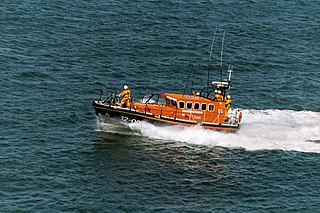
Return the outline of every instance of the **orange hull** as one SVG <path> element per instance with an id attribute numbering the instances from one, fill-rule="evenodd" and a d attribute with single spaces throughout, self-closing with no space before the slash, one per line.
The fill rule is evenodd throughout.
<path id="1" fill-rule="evenodd" d="M 231 131 L 236 131 L 239 127 L 240 120 L 239 119 L 240 111 L 236 111 L 236 113 L 228 113 L 225 102 L 221 101 L 214 101 L 211 99 L 205 97 L 194 95 L 187 95 L 168 93 L 166 93 L 159 96 L 164 100 L 164 103 L 159 103 L 156 101 L 151 100 L 138 102 L 132 102 L 128 108 L 119 107 L 116 103 L 104 103 L 101 101 L 94 101 L 93 104 L 97 115 L 101 114 L 111 117 L 118 117 L 121 121 L 130 122 L 134 122 L 144 120 L 169 124 L 174 125 L 194 126 L 199 125 L 209 129 Z"/>

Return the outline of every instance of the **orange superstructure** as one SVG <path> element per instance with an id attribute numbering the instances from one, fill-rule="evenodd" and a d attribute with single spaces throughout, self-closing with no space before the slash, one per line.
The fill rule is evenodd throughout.
<path id="1" fill-rule="evenodd" d="M 221 124 L 225 123 L 226 119 L 226 108 L 224 102 L 220 101 L 214 101 L 211 99 L 205 97 L 194 95 L 188 95 L 169 93 L 163 93 L 160 97 L 164 98 L 166 104 L 150 103 L 152 104 L 137 102 L 133 102 L 131 107 L 139 111 L 151 113 L 159 117 L 177 120 L 188 121 L 193 121 L 199 123 L 207 122 Z"/>

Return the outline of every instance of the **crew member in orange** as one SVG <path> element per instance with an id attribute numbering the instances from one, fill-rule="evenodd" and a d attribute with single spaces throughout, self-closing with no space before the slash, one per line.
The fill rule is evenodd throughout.
<path id="1" fill-rule="evenodd" d="M 128 107 L 126 108 L 130 107 L 130 91 L 127 85 L 124 85 L 124 90 L 118 95 L 119 97 L 123 96 L 120 106 L 121 107 Z"/>
<path id="2" fill-rule="evenodd" d="M 225 106 L 227 111 L 230 109 L 231 105 L 231 97 L 232 96 L 228 95 L 225 101 Z"/>
<path id="3" fill-rule="evenodd" d="M 220 90 L 216 92 L 213 99 L 215 101 L 219 101 L 220 103 L 223 99 L 223 97 Z"/>
<path id="4" fill-rule="evenodd" d="M 226 118 L 225 120 L 228 120 L 229 119 L 228 114 L 228 112 L 231 106 L 231 97 L 229 94 L 226 98 L 225 103 L 226 110 L 225 114 Z"/>

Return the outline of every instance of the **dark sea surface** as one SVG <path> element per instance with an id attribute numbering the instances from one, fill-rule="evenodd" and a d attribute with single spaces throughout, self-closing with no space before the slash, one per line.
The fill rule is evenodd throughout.
<path id="1" fill-rule="evenodd" d="M 1 102 L 0 131 L 0 212 L 233 212 L 320 212 L 320 21 L 320 1 L 230 1 L 116 1 L 2 0 L 0 4 L 0 86 Z M 220 79 L 219 69 L 223 29 L 225 33 L 223 51 L 223 67 L 234 66 L 233 86 L 231 92 L 234 107 L 243 108 L 243 121 L 240 130 L 234 134 L 204 130 L 199 127 L 187 128 L 178 126 L 160 127 L 147 123 L 134 124 L 121 128 L 99 122 L 90 103 L 99 98 L 100 90 L 120 90 L 124 84 L 129 85 L 133 98 L 138 99 L 144 94 L 167 92 L 184 92 L 188 79 L 193 79 L 194 89 L 201 89 L 206 83 L 211 43 L 216 33 L 212 54 L 210 79 L 216 80 Z"/>

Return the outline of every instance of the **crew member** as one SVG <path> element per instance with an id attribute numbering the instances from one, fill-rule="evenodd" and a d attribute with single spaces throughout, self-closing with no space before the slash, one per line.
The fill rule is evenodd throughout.
<path id="1" fill-rule="evenodd" d="M 216 92 L 213 99 L 215 101 L 217 101 L 221 102 L 223 99 L 223 97 L 220 90 L 218 91 L 216 91 Z"/>
<path id="2" fill-rule="evenodd" d="M 119 97 L 123 96 L 120 106 L 121 107 L 129 107 L 130 105 L 130 91 L 127 85 L 124 85 L 124 90 L 118 95 Z"/>
<path id="3" fill-rule="evenodd" d="M 231 106 L 231 97 L 229 94 L 226 98 L 225 103 L 226 110 L 225 113 L 225 117 L 226 115 L 225 121 L 228 121 L 229 120 L 229 116 L 228 113 L 229 115 L 229 110 Z"/>
<path id="4" fill-rule="evenodd" d="M 228 95 L 225 101 L 226 112 L 227 111 L 230 109 L 231 105 L 231 97 L 232 96 Z"/>

